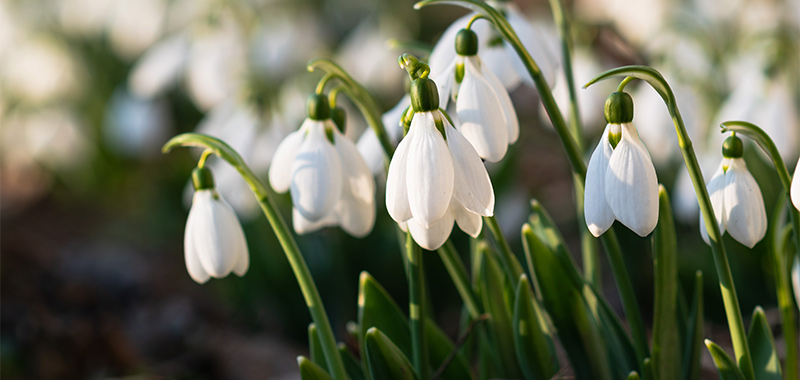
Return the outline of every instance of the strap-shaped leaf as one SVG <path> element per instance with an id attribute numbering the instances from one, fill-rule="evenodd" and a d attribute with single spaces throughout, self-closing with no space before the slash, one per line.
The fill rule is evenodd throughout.
<path id="1" fill-rule="evenodd" d="M 365 376 L 363 372 L 362 368 L 359 362 L 355 356 L 348 350 L 344 343 L 341 342 L 337 345 L 341 356 L 344 363 L 345 369 L 350 380 L 365 380 Z"/>
<path id="2" fill-rule="evenodd" d="M 418 379 L 413 367 L 408 359 L 398 347 L 384 334 L 378 329 L 374 327 L 367 330 L 365 334 L 364 345 L 364 353 L 369 373 L 373 379 L 388 380 L 414 380 Z"/>
<path id="3" fill-rule="evenodd" d="M 707 339 L 706 338 L 705 343 L 710 353 L 719 372 L 721 380 L 746 380 L 743 374 L 736 364 L 736 363 L 723 349 L 713 342 Z"/>
<path id="4" fill-rule="evenodd" d="M 297 360 L 300 371 L 301 379 L 304 380 L 332 380 L 332 377 L 321 367 L 312 361 L 307 358 L 303 356 L 299 356 Z"/>
<path id="5" fill-rule="evenodd" d="M 652 343 L 653 364 L 657 379 L 678 379 L 680 375 L 681 365 L 679 330 L 676 316 L 677 296 L 677 241 L 669 198 L 664 186 L 659 185 L 659 221 L 654 234 L 652 243 L 654 254 L 654 274 L 655 280 Z"/>
<path id="6" fill-rule="evenodd" d="M 688 380 L 699 380 L 701 371 L 701 361 L 703 338 L 704 319 L 703 316 L 703 279 L 702 271 L 697 271 L 695 280 L 694 293 L 690 314 L 687 326 L 686 343 L 683 356 L 682 367 L 683 379 Z"/>
<path id="7" fill-rule="evenodd" d="M 513 324 L 514 342 L 516 354 L 522 371 L 527 380 L 549 379 L 558 371 L 558 362 L 552 338 L 545 328 L 540 324 L 543 319 L 541 310 L 531 291 L 527 276 L 523 274 L 520 278 L 518 283 L 514 305 Z"/>
<path id="8" fill-rule="evenodd" d="M 776 349 L 774 339 L 768 323 L 763 309 L 759 305 L 754 310 L 748 336 L 748 341 L 753 358 L 753 361 L 756 378 L 760 380 L 781 380 L 782 378 L 780 363 Z"/>
<path id="9" fill-rule="evenodd" d="M 636 354 L 631 340 L 618 317 L 605 300 L 597 291 L 595 288 L 586 283 L 583 288 L 583 292 L 584 298 L 598 326 L 598 329 L 607 347 L 609 363 L 612 373 L 615 378 L 622 378 L 630 371 L 638 371 L 640 366 L 637 362 Z"/>
<path id="10" fill-rule="evenodd" d="M 328 370 L 327 365 L 321 343 L 318 333 L 316 325 L 314 323 L 310 323 L 308 327 L 308 334 L 310 354 L 310 360 L 316 364 L 321 368 L 326 371 Z"/>

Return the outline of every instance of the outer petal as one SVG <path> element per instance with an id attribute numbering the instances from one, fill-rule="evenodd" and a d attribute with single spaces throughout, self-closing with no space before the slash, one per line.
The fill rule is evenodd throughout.
<path id="1" fill-rule="evenodd" d="M 445 242 L 449 236 L 452 230 L 454 219 L 451 212 L 447 212 L 442 218 L 436 221 L 426 228 L 414 217 L 408 221 L 407 227 L 415 241 L 423 248 L 433 251 L 441 247 Z"/>
<path id="2" fill-rule="evenodd" d="M 189 274 L 193 280 L 200 284 L 202 284 L 208 281 L 210 277 L 203 268 L 199 260 L 197 248 L 195 243 L 196 227 L 193 226 L 196 224 L 197 213 L 196 212 L 192 218 L 190 211 L 190 216 L 187 220 L 184 242 L 185 254 L 185 261 L 187 268 Z"/>
<path id="3" fill-rule="evenodd" d="M 482 216 L 467 210 L 454 198 L 451 204 L 451 212 L 459 228 L 472 237 L 476 237 L 480 234 L 482 227 Z"/>
<path id="4" fill-rule="evenodd" d="M 497 76 L 499 80 L 507 90 L 512 90 L 518 87 L 522 81 L 522 77 L 517 71 L 515 66 L 509 58 L 509 54 L 504 42 L 503 45 L 497 46 L 481 46 L 479 50 L 479 55 L 484 65 Z M 529 75 L 526 71 L 525 76 Z"/>
<path id="5" fill-rule="evenodd" d="M 435 222 L 443 217 L 447 211 L 453 193 L 454 181 L 454 169 L 450 152 L 441 133 L 436 128 L 433 113 L 429 112 L 415 114 L 410 129 L 414 130 L 408 152 L 406 179 L 408 192 L 408 200 L 411 212 L 415 220 L 424 227 L 428 228 Z"/>
<path id="6" fill-rule="evenodd" d="M 456 56 L 455 45 L 455 39 L 458 31 L 466 26 L 469 20 L 474 14 L 471 13 L 460 18 L 454 22 L 447 28 L 439 39 L 431 53 L 428 63 L 430 67 L 431 71 L 429 75 L 430 78 L 437 78 L 454 60 Z"/>
<path id="7" fill-rule="evenodd" d="M 483 163 L 472 145 L 454 128 L 448 125 L 446 129 L 447 141 L 453 161 L 454 171 L 454 181 L 453 198 L 457 200 L 460 205 L 470 212 L 485 216 L 493 216 L 495 200 L 491 180 Z"/>
<path id="8" fill-rule="evenodd" d="M 177 34 L 172 37 L 159 42 L 146 52 L 133 68 L 129 77 L 129 84 L 132 92 L 142 97 L 152 98 L 159 95 L 176 81 L 187 59 L 189 44 L 188 38 L 183 34 Z"/>
<path id="9" fill-rule="evenodd" d="M 791 198 L 794 205 L 797 210 L 800 210 L 800 158 L 799 158 L 792 178 L 791 189 Z"/>
<path id="10" fill-rule="evenodd" d="M 329 214 L 317 221 L 311 221 L 304 217 L 297 209 L 293 207 L 292 216 L 293 227 L 298 236 L 316 231 L 325 227 L 335 226 L 337 223 L 336 210 L 332 210 Z"/>
<path id="11" fill-rule="evenodd" d="M 795 257 L 794 264 L 792 268 L 791 275 L 795 298 L 795 299 L 800 310 L 800 257 Z"/>
<path id="12" fill-rule="evenodd" d="M 608 140 L 609 126 L 607 126 L 604 131 L 597 146 L 592 155 L 589 162 L 586 174 L 584 197 L 584 214 L 586 223 L 589 230 L 595 237 L 598 237 L 611 227 L 615 219 L 614 215 L 607 203 L 605 191 L 605 175 L 612 152 L 612 147 Z"/>
<path id="13" fill-rule="evenodd" d="M 724 196 L 727 179 L 724 170 L 724 166 L 728 164 L 726 159 L 724 159 L 708 183 L 707 187 L 713 210 L 720 231 L 723 236 L 725 232 L 726 214 L 724 211 Z M 710 245 L 710 241 L 709 234 L 705 226 L 704 218 L 701 211 L 699 216 L 700 220 L 700 230 L 703 240 Z"/>
<path id="14" fill-rule="evenodd" d="M 506 153 L 509 141 L 507 123 L 501 102 L 493 88 L 483 76 L 473 59 L 466 59 L 464 78 L 459 90 L 456 105 L 457 115 L 462 124 L 460 130 L 467 139 L 475 148 L 480 156 L 490 162 L 496 162 L 502 159 Z"/>
<path id="15" fill-rule="evenodd" d="M 384 171 L 385 165 L 383 149 L 377 136 L 372 128 L 367 128 L 359 139 L 356 145 L 359 152 L 364 159 L 373 174 L 376 175 Z M 382 115 L 382 122 L 392 143 L 396 144 L 402 137 L 403 130 L 400 125 L 401 116 L 404 111 L 410 104 L 410 97 L 406 95 L 391 109 Z"/>
<path id="16" fill-rule="evenodd" d="M 509 144 L 516 142 L 519 136 L 519 123 L 515 109 L 507 90 L 495 74 L 490 70 L 483 69 L 482 72 L 484 77 L 494 90 L 502 106 L 506 122 Z"/>
<path id="17" fill-rule="evenodd" d="M 399 223 L 405 222 L 413 216 L 410 208 L 407 181 L 407 164 L 409 153 L 409 149 L 412 143 L 412 138 L 416 130 L 412 127 L 409 131 L 407 136 L 400 142 L 391 159 L 387 175 L 386 188 L 386 207 L 388 212 L 392 219 Z M 413 118 L 416 120 L 418 115 Z"/>
<path id="18" fill-rule="evenodd" d="M 273 157 L 268 173 L 270 184 L 275 191 L 279 193 L 284 193 L 289 190 L 292 180 L 292 165 L 308 130 L 304 127 L 311 122 L 308 118 L 300 129 L 287 135 L 277 148 Z"/>
<path id="19" fill-rule="evenodd" d="M 443 109 L 447 109 L 454 91 L 458 88 L 455 82 L 455 74 L 458 57 L 455 58 L 440 74 L 433 78 L 435 84 L 436 83 L 439 96 L 439 107 Z"/>
<path id="20" fill-rule="evenodd" d="M 199 255 L 199 260 L 204 270 L 212 277 L 221 278 L 229 274 L 235 265 L 238 257 L 235 253 L 242 245 L 247 246 L 242 229 L 232 208 L 226 201 L 213 190 L 202 190 L 195 193 L 192 210 L 190 212 L 190 219 L 196 211 L 196 227 L 194 227 L 194 239 Z"/>
<path id="21" fill-rule="evenodd" d="M 744 160 L 740 158 L 730 159 L 730 163 L 726 173 L 727 183 L 724 190 L 724 208 L 726 228 L 729 234 L 742 244 L 751 248 L 765 236 L 767 229 L 767 218 L 763 198 L 759 186 L 747 169 Z"/>
<path id="22" fill-rule="evenodd" d="M 657 224 L 658 220 L 658 183 L 655 170 L 647 149 L 639 139 L 636 129 L 632 123 L 622 124 L 622 138 L 609 159 L 609 165 L 605 177 L 605 190 L 607 203 L 617 219 L 624 225 L 643 237 L 651 233 Z"/>
<path id="23" fill-rule="evenodd" d="M 318 221 L 332 211 L 341 197 L 342 183 L 342 170 L 338 154 L 326 136 L 324 123 L 318 121 L 308 127 L 308 135 L 302 144 L 292 165 L 292 179 L 290 188 L 294 206 L 305 218 L 311 221 Z"/>
<path id="24" fill-rule="evenodd" d="M 552 88 L 555 84 L 556 72 L 559 62 L 556 53 L 552 51 L 550 46 L 544 39 L 545 35 L 528 21 L 514 6 L 509 5 L 506 12 L 509 23 L 516 32 L 525 48 L 529 51 L 541 70 L 548 84 Z M 523 62 L 516 53 L 511 46 L 504 42 L 504 46 L 516 70 L 524 81 L 530 85 L 533 85 L 532 81 Z"/>
<path id="25" fill-rule="evenodd" d="M 375 183 L 370 170 L 352 142 L 335 129 L 335 148 L 339 156 L 343 168 L 348 168 L 343 172 L 342 197 L 337 209 L 338 220 L 341 227 L 350 234 L 357 237 L 364 237 L 372 230 L 375 220 Z"/>

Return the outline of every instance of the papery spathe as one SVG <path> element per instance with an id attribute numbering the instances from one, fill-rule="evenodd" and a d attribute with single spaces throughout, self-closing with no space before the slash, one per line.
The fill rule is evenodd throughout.
<path id="1" fill-rule="evenodd" d="M 248 248 L 242 228 L 231 206 L 213 189 L 202 189 L 195 192 L 191 209 L 187 220 L 184 243 L 185 247 L 185 260 L 188 271 L 193 280 L 201 284 L 207 282 L 210 277 L 221 278 L 226 276 L 232 271 L 241 277 L 247 272 L 249 265 L 249 259 Z"/>

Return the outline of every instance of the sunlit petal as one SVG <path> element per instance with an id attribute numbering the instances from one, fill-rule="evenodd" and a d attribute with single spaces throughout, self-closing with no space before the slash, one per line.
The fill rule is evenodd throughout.
<path id="1" fill-rule="evenodd" d="M 427 228 L 434 222 L 442 218 L 447 210 L 453 193 L 454 181 L 454 172 L 452 159 L 447 145 L 442 135 L 435 127 L 433 112 L 416 113 L 410 128 L 415 130 L 411 140 L 408 153 L 406 179 L 408 190 L 408 200 L 412 215 L 418 223 Z"/>
<path id="2" fill-rule="evenodd" d="M 461 124 L 460 131 L 473 146 L 480 156 L 490 162 L 496 162 L 502 159 L 506 153 L 509 141 L 507 123 L 500 100 L 490 84 L 482 75 L 479 68 L 475 64 L 475 59 L 466 59 L 464 79 L 460 87 L 456 104 L 456 111 Z"/>
<path id="3" fill-rule="evenodd" d="M 453 161 L 454 171 L 454 184 L 453 197 L 465 208 L 473 213 L 492 217 L 494 208 L 495 199 L 491 180 L 482 161 L 473 147 L 454 127 L 446 126 L 447 141 Z"/>
<path id="4" fill-rule="evenodd" d="M 748 170 L 743 158 L 735 158 L 730 160 L 730 164 L 726 173 L 727 181 L 724 191 L 725 228 L 732 237 L 747 247 L 751 248 L 765 236 L 767 229 L 767 218 L 763 198 L 759 186 Z"/>
<path id="5" fill-rule="evenodd" d="M 584 197 L 584 214 L 586 223 L 589 230 L 595 237 L 598 237 L 611 227 L 615 219 L 614 215 L 607 203 L 605 192 L 605 175 L 612 152 L 612 147 L 608 140 L 609 126 L 607 126 L 601 138 L 590 159 L 586 174 Z"/>
<path id="6" fill-rule="evenodd" d="M 292 179 L 290 189 L 294 207 L 306 218 L 311 221 L 318 221 L 332 210 L 340 198 L 342 187 L 342 170 L 338 155 L 325 134 L 325 125 L 321 122 L 316 122 L 308 127 L 308 134 L 305 140 L 301 145 L 292 166 Z"/>

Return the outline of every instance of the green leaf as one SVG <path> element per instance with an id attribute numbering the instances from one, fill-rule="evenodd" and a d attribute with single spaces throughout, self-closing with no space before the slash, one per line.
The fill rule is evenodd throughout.
<path id="1" fill-rule="evenodd" d="M 552 339 L 547 330 L 542 328 L 541 322 L 543 318 L 538 304 L 533 297 L 527 276 L 523 274 L 520 278 L 518 283 L 514 305 L 513 324 L 514 342 L 516 354 L 521 369 L 526 379 L 531 380 L 541 379 L 546 380 L 551 378 L 558 370 L 558 363 Z"/>
<path id="2" fill-rule="evenodd" d="M 514 295 L 514 291 L 509 283 L 506 275 L 493 252 L 485 246 L 481 255 L 483 262 L 481 266 L 482 270 L 479 280 L 478 292 L 484 306 L 485 311 L 491 315 L 486 323 L 492 339 L 495 352 L 499 361 L 496 375 L 505 378 L 518 378 L 522 376 L 514 351 L 514 345 L 511 310 Z"/>
<path id="3" fill-rule="evenodd" d="M 581 293 L 583 284 L 581 281 L 576 281 L 576 270 L 574 265 L 565 265 L 572 259 L 559 257 L 567 252 L 562 249 L 552 250 L 534 230 L 544 233 L 548 233 L 548 228 L 541 222 L 542 218 L 531 218 L 535 224 L 525 224 L 522 229 L 523 243 L 525 253 L 532 271 L 533 278 L 541 293 L 542 303 L 556 328 L 559 339 L 566 351 L 578 379 L 612 379 L 608 361 L 607 351 L 602 337 Z M 552 239 L 549 246 L 554 246 Z"/>
<path id="4" fill-rule="evenodd" d="M 637 362 L 636 353 L 630 338 L 618 317 L 605 300 L 597 291 L 595 288 L 586 283 L 583 289 L 583 294 L 588 307 L 594 317 L 609 353 L 609 364 L 612 371 L 612 375 L 616 378 L 623 377 L 630 371 L 636 371 L 640 368 Z"/>
<path id="5" fill-rule="evenodd" d="M 339 352 L 342 358 L 347 374 L 351 380 L 366 380 L 361 366 L 357 359 L 347 348 L 345 344 L 340 342 L 338 345 Z"/>
<path id="6" fill-rule="evenodd" d="M 669 197 L 664 187 L 659 185 L 659 220 L 653 236 L 654 266 L 654 274 L 655 280 L 652 343 L 652 351 L 655 374 L 656 379 L 679 379 L 681 367 L 679 328 L 676 316 L 678 278 L 677 273 L 677 240 Z"/>
<path id="7" fill-rule="evenodd" d="M 310 353 L 311 360 L 321 368 L 326 371 L 328 370 L 326 361 L 317 329 L 316 325 L 314 323 L 310 323 L 308 327 L 308 333 Z"/>
<path id="8" fill-rule="evenodd" d="M 429 317 L 426 321 L 425 331 L 429 346 L 429 352 L 432 369 L 436 371 L 453 350 L 454 346 L 447 334 L 434 322 Z M 469 362 L 463 354 L 461 350 L 448 365 L 442 374 L 441 379 L 472 379 L 473 377 Z"/>
<path id="9" fill-rule="evenodd" d="M 366 331 L 365 336 L 364 352 L 369 373 L 373 379 L 388 380 L 414 380 L 418 379 L 409 360 L 397 346 L 384 334 L 378 328 L 372 327 Z"/>
<path id="10" fill-rule="evenodd" d="M 763 309 L 758 305 L 753 312 L 752 320 L 748 335 L 748 342 L 752 356 L 756 378 L 760 380 L 781 380 L 782 378 L 780 363 L 776 349 L 774 339 L 768 323 Z"/>
<path id="11" fill-rule="evenodd" d="M 705 343 L 710 353 L 719 372 L 721 380 L 745 380 L 745 377 L 738 367 L 736 363 L 723 349 L 713 342 L 707 339 L 706 338 Z"/>
<path id="12" fill-rule="evenodd" d="M 694 296 L 687 328 L 687 337 L 682 364 L 683 379 L 688 380 L 696 380 L 700 378 L 701 370 L 701 361 L 703 338 L 704 319 L 703 318 L 703 278 L 702 271 L 697 271 L 695 281 Z"/>
<path id="13" fill-rule="evenodd" d="M 628 374 L 627 379 L 628 380 L 640 380 L 640 376 L 637 371 L 632 371 Z"/>
<path id="14" fill-rule="evenodd" d="M 321 367 L 312 361 L 307 358 L 303 356 L 299 356 L 297 360 L 300 371 L 301 379 L 304 380 L 333 380 L 331 376 Z"/>

